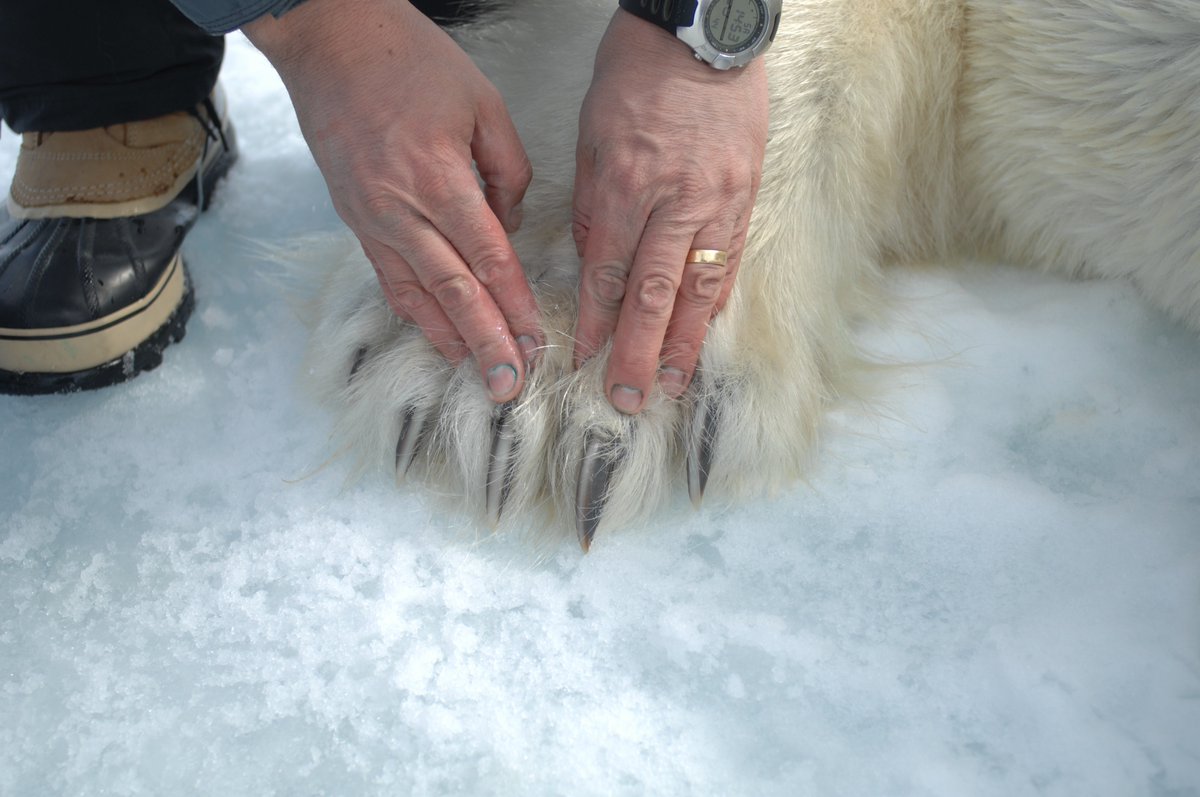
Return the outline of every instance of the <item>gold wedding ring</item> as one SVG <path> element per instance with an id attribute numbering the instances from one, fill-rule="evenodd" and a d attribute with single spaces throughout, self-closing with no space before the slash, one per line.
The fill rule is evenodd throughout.
<path id="1" fill-rule="evenodd" d="M 728 252 L 724 250 L 710 249 L 690 249 L 685 260 L 685 264 L 715 264 L 723 266 L 727 264 L 728 256 Z"/>

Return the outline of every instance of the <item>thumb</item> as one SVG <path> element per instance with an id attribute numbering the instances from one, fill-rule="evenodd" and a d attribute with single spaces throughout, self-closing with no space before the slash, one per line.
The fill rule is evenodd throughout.
<path id="1" fill-rule="evenodd" d="M 486 201 L 507 232 L 515 232 L 521 224 L 520 204 L 532 178 L 532 167 L 510 116 L 501 99 L 497 96 L 493 99 L 486 101 L 481 105 L 471 143 L 472 154 L 483 182 Z"/>

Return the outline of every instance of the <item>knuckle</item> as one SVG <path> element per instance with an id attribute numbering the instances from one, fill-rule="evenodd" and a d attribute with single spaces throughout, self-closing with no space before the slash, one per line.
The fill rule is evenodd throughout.
<path id="1" fill-rule="evenodd" d="M 609 176 L 614 189 L 620 195 L 626 195 L 635 196 L 640 195 L 643 191 L 645 180 L 642 174 L 637 169 L 622 169 Z"/>
<path id="2" fill-rule="evenodd" d="M 533 178 L 533 169 L 532 164 L 527 155 L 522 152 L 520 159 L 512 168 L 511 173 L 501 178 L 502 182 L 500 187 L 516 189 L 525 187 L 531 183 Z"/>
<path id="3" fill-rule="evenodd" d="M 512 262 L 507 253 L 499 250 L 492 250 L 483 253 L 473 259 L 470 264 L 471 271 L 482 285 L 491 287 L 503 282 L 512 272 Z"/>
<path id="4" fill-rule="evenodd" d="M 638 280 L 633 295 L 635 309 L 640 312 L 654 316 L 668 315 L 672 309 L 678 288 L 676 282 L 669 277 L 661 274 L 652 274 Z"/>
<path id="5" fill-rule="evenodd" d="M 474 341 L 468 346 L 478 363 L 485 369 L 491 365 L 510 362 L 512 355 L 506 345 L 499 339 L 485 339 L 481 341 Z"/>
<path id="6" fill-rule="evenodd" d="M 461 274 L 452 274 L 439 279 L 431 285 L 431 292 L 441 306 L 450 314 L 463 311 L 469 308 L 479 294 L 479 283 L 473 279 Z"/>
<path id="7" fill-rule="evenodd" d="M 465 144 L 451 133 L 443 132 L 431 137 L 423 149 L 427 162 L 433 171 L 442 171 L 447 168 L 463 162 L 464 157 L 463 150 Z"/>
<path id="8" fill-rule="evenodd" d="M 455 363 L 460 362 L 471 354 L 470 350 L 458 335 L 454 328 L 436 327 L 422 327 L 422 332 L 428 342 L 446 358 Z"/>
<path id="9" fill-rule="evenodd" d="M 409 280 L 389 284 L 388 287 L 394 298 L 395 303 L 405 312 L 412 313 L 419 310 L 429 303 L 431 297 L 418 282 Z"/>
<path id="10" fill-rule="evenodd" d="M 585 247 L 589 231 L 589 227 L 587 222 L 577 217 L 572 223 L 572 236 L 578 252 L 582 253 L 583 248 Z"/>
<path id="11" fill-rule="evenodd" d="M 470 356 L 471 352 L 464 342 L 452 336 L 451 332 L 444 332 L 426 336 L 431 345 L 440 352 L 452 363 L 456 364 L 461 362 Z"/>
<path id="12" fill-rule="evenodd" d="M 747 197 L 746 202 L 751 202 L 749 198 L 756 193 L 757 179 L 754 174 L 742 174 L 731 178 L 727 190 L 731 196 Z"/>
<path id="13" fill-rule="evenodd" d="M 689 174 L 679 177 L 675 183 L 675 199 L 686 206 L 712 199 L 719 194 L 720 188 L 704 176 L 695 174 Z"/>
<path id="14" fill-rule="evenodd" d="M 485 168 L 477 165 L 488 190 L 501 192 L 503 194 L 511 194 L 523 192 L 533 180 L 533 170 L 532 165 L 525 154 L 521 152 L 502 161 L 491 163 Z"/>
<path id="15" fill-rule="evenodd" d="M 708 305 L 716 302 L 724 285 L 725 268 L 717 264 L 708 263 L 706 264 L 691 264 L 686 268 L 680 291 L 681 298 L 692 303 Z"/>
<path id="16" fill-rule="evenodd" d="M 717 174 L 712 190 L 717 192 L 724 197 L 744 196 L 749 193 L 753 183 L 752 175 L 738 170 L 729 170 Z"/>
<path id="17" fill-rule="evenodd" d="M 431 164 L 415 172 L 413 188 L 415 195 L 437 205 L 443 204 L 452 197 L 452 188 L 451 167 Z"/>
<path id="18" fill-rule="evenodd" d="M 468 167 L 469 158 L 463 155 L 456 143 L 443 140 L 434 140 L 427 145 L 423 162 L 415 166 L 412 174 L 413 188 L 418 196 L 441 200 L 453 196 L 458 176 Z"/>
<path id="19" fill-rule="evenodd" d="M 692 336 L 674 336 L 665 343 L 661 352 L 661 360 L 665 363 L 670 363 L 676 366 L 688 370 L 698 361 L 703 342 L 702 338 L 698 339 Z"/>
<path id="20" fill-rule="evenodd" d="M 596 264 L 588 271 L 588 283 L 590 292 L 594 299 L 606 309 L 617 309 L 625 297 L 628 275 L 624 265 L 616 262 L 606 262 Z"/>
<path id="21" fill-rule="evenodd" d="M 620 160 L 607 164 L 604 170 L 600 173 L 603 181 L 602 193 L 611 193 L 618 196 L 641 196 L 650 183 L 650 170 L 636 160 Z"/>
<path id="22" fill-rule="evenodd" d="M 672 183 L 667 204 L 676 208 L 678 213 L 683 214 L 691 220 L 705 221 L 715 217 L 732 202 L 737 202 L 751 194 L 752 182 L 750 176 L 733 171 L 722 171 L 715 173 L 691 173 L 678 176 Z"/>
<path id="23" fill-rule="evenodd" d="M 364 212 L 368 218 L 389 223 L 402 219 L 406 219 L 411 212 L 406 202 L 394 192 L 382 187 L 373 186 L 368 184 L 363 188 L 361 204 Z"/>

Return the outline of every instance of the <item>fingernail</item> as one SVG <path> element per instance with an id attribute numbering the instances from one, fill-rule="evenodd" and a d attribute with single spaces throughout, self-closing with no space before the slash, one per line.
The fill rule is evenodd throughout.
<path id="1" fill-rule="evenodd" d="M 516 341 L 521 351 L 526 365 L 530 367 L 533 365 L 538 354 L 538 348 L 536 340 L 532 336 L 526 335 L 522 335 L 517 337 Z"/>
<path id="2" fill-rule="evenodd" d="M 641 407 L 643 395 L 642 391 L 628 386 L 618 384 L 613 387 L 610 394 L 611 403 L 618 410 L 626 414 L 636 414 Z"/>
<path id="3" fill-rule="evenodd" d="M 511 393 L 517 382 L 517 371 L 511 364 L 499 364 L 489 369 L 487 376 L 487 386 L 492 399 L 499 400 Z"/>
<path id="4" fill-rule="evenodd" d="M 671 398 L 677 398 L 683 394 L 686 388 L 686 375 L 682 370 L 672 367 L 664 367 L 660 372 L 658 381 L 661 388 L 666 395 Z"/>
<path id="5" fill-rule="evenodd" d="M 523 208 L 521 204 L 517 204 L 509 213 L 506 220 L 506 230 L 511 233 L 516 231 L 520 228 L 523 218 Z"/>

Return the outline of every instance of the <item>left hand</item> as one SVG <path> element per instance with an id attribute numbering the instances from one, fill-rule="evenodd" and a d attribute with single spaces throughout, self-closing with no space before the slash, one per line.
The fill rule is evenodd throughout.
<path id="1" fill-rule="evenodd" d="M 267 14 L 242 28 L 277 68 L 292 98 L 302 130 L 330 190 L 335 209 L 358 238 L 379 279 L 384 296 L 397 315 L 419 326 L 434 348 L 456 363 L 472 353 L 492 400 L 499 403 L 515 399 L 542 336 L 536 300 L 506 233 L 517 229 L 519 204 L 531 179 L 530 164 L 501 96 L 461 48 L 407 0 L 310 0 L 277 19 Z"/>
<path id="2" fill-rule="evenodd" d="M 581 109 L 574 202 L 574 235 L 581 258 L 580 305 L 574 358 L 577 367 L 613 338 L 604 391 L 615 408 L 630 415 L 641 411 L 656 379 L 668 397 L 681 396 L 692 379 L 709 322 L 728 298 L 739 263 L 760 178 L 768 129 L 767 75 L 761 57 L 742 69 L 719 71 L 695 59 L 688 47 L 660 28 L 619 9 L 597 51 L 593 81 Z M 691 248 L 728 250 L 727 266 L 683 264 Z"/>

